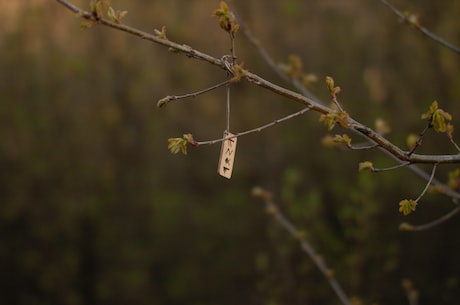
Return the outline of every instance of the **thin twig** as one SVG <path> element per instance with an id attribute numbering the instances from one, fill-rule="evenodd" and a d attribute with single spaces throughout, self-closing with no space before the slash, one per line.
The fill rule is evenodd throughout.
<path id="1" fill-rule="evenodd" d="M 315 250 L 299 230 L 290 222 L 288 218 L 283 215 L 275 203 L 273 202 L 271 193 L 258 187 L 255 187 L 252 192 L 253 196 L 262 199 L 266 205 L 268 213 L 272 215 L 279 223 L 283 227 L 296 239 L 299 241 L 301 247 L 321 272 L 326 279 L 333 290 L 340 300 L 345 305 L 350 305 L 352 304 L 341 286 L 334 276 L 333 272 L 326 264 L 323 259 Z"/>
<path id="2" fill-rule="evenodd" d="M 259 53 L 262 58 L 275 73 L 282 79 L 287 82 L 292 84 L 297 90 L 305 96 L 314 100 L 318 101 L 316 97 L 304 86 L 297 80 L 289 78 L 279 67 L 273 58 L 269 54 L 264 47 L 260 44 L 259 40 L 255 37 L 249 28 L 246 23 L 243 22 L 239 15 L 237 15 L 240 24 L 242 24 L 243 33 L 248 40 L 256 49 Z"/>
<path id="3" fill-rule="evenodd" d="M 404 167 L 408 166 L 412 163 L 408 162 L 404 162 L 394 166 L 385 168 L 376 168 L 372 167 L 371 171 L 377 173 L 377 172 L 381 172 L 393 170 Z"/>
<path id="4" fill-rule="evenodd" d="M 139 30 L 120 23 L 113 22 L 101 17 L 95 17 L 90 13 L 71 4 L 66 0 L 55 0 L 62 4 L 85 19 L 95 21 L 100 24 L 114 28 L 162 45 L 185 54 L 188 57 L 202 60 L 228 71 L 228 65 L 225 60 L 215 58 L 205 53 L 199 51 L 187 45 L 175 43 L 171 41 Z M 414 163 L 460 163 L 460 155 L 425 155 L 413 154 L 409 157 L 407 153 L 375 131 L 368 127 L 349 117 L 345 127 L 356 131 L 380 146 L 382 150 L 385 150 L 399 160 Z M 243 77 L 251 83 L 271 91 L 276 94 L 289 98 L 291 100 L 304 105 L 321 114 L 328 114 L 333 110 L 313 99 L 293 91 L 274 84 L 255 74 L 245 70 L 242 71 Z"/>
<path id="5" fill-rule="evenodd" d="M 379 147 L 379 145 L 377 144 L 368 144 L 370 145 L 364 144 L 366 145 L 359 145 L 361 146 L 355 145 L 346 146 L 351 150 L 368 150 L 373 149 Z"/>
<path id="6" fill-rule="evenodd" d="M 450 135 L 449 138 L 450 141 L 454 146 L 458 152 L 460 152 L 460 148 L 457 144 Z"/>
<path id="7" fill-rule="evenodd" d="M 411 25 L 416 29 L 420 31 L 423 34 L 444 47 L 458 54 L 460 54 L 460 48 L 453 45 L 430 31 L 426 28 L 422 26 L 417 22 L 414 23 L 414 22 L 410 20 L 408 15 L 403 13 L 390 3 L 386 0 L 380 0 L 380 2 L 381 2 L 389 8 L 399 17 L 405 22 Z"/>
<path id="8" fill-rule="evenodd" d="M 257 132 L 259 132 L 265 129 L 273 126 L 277 124 L 288 120 L 301 115 L 311 109 L 307 107 L 306 107 L 297 112 L 291 114 L 282 118 L 273 121 L 269 123 L 256 128 L 252 129 L 242 132 L 233 134 L 232 136 L 228 136 L 223 138 L 215 139 L 217 140 L 201 141 L 197 141 L 194 146 L 207 145 L 212 145 L 230 139 L 246 135 Z"/>
<path id="9" fill-rule="evenodd" d="M 231 91 L 231 85 L 230 83 L 231 75 L 229 71 L 226 72 L 227 77 L 226 92 L 226 132 L 230 132 L 230 119 L 231 103 L 231 99 L 230 95 Z"/>
<path id="10" fill-rule="evenodd" d="M 460 206 L 457 206 L 457 207 L 448 213 L 431 222 L 421 225 L 412 225 L 407 223 L 403 223 L 400 225 L 400 229 L 406 231 L 421 231 L 433 228 L 447 221 L 460 212 Z"/>
<path id="11" fill-rule="evenodd" d="M 424 195 L 427 191 L 432 182 L 433 179 L 436 171 L 437 167 L 438 164 L 434 163 L 433 166 L 432 170 L 431 175 L 424 189 L 417 199 L 416 198 L 415 202 L 418 202 Z"/>
<path id="12" fill-rule="evenodd" d="M 230 95 L 231 91 L 231 86 L 230 82 L 228 82 L 226 90 L 226 132 L 230 132 L 230 119 L 231 103 L 231 99 Z M 235 44 L 234 34 L 233 33 L 229 33 L 230 41 L 230 49 L 231 55 L 230 68 L 234 66 L 235 64 L 236 57 Z M 227 80 L 230 81 L 232 75 L 229 68 L 226 73 L 227 77 Z"/>
<path id="13" fill-rule="evenodd" d="M 423 138 L 426 132 L 431 126 L 431 122 L 429 122 L 425 127 L 421 133 L 420 133 L 418 138 L 416 142 L 409 152 L 408 151 L 408 156 L 411 156 L 415 151 L 422 143 Z"/>
<path id="14" fill-rule="evenodd" d="M 460 163 L 460 154 L 454 155 L 422 155 L 410 153 L 410 155 L 386 139 L 377 132 L 354 120 L 349 118 L 348 123 L 345 127 L 363 136 L 376 145 L 382 152 L 406 166 L 406 163 L 412 163 L 408 168 L 433 185 L 444 186 L 446 185 L 434 179 L 434 173 L 430 176 L 418 167 L 413 165 L 415 163 L 430 163 L 434 164 L 447 163 Z M 219 59 L 205 53 L 199 51 L 187 45 L 173 42 L 163 37 L 147 33 L 123 24 L 108 20 L 78 7 L 66 0 L 55 0 L 82 18 L 87 20 L 92 21 L 96 24 L 104 25 L 156 43 L 183 54 L 189 57 L 207 62 L 229 72 L 233 72 L 225 58 Z M 253 37 L 250 33 L 247 37 L 254 42 L 254 44 L 265 59 L 269 64 L 282 78 L 291 82 L 303 95 L 297 93 L 269 82 L 255 74 L 245 70 L 243 77 L 250 82 L 271 91 L 276 94 L 286 97 L 307 107 L 292 116 L 293 117 L 311 109 L 319 113 L 326 114 L 332 110 L 325 106 L 295 79 L 289 79 L 280 70 L 268 54 Z M 290 115 L 286 118 L 277 120 L 269 124 L 238 134 L 242 135 L 262 130 L 290 118 Z M 460 199 L 460 193 L 449 189 L 448 194 L 454 201 Z M 223 141 L 223 139 L 213 141 L 203 142 L 200 144 L 210 144 Z M 380 0 L 385 4 L 389 4 L 386 0 Z M 457 47 L 452 50 L 460 53 Z M 460 150 L 457 145 L 453 142 L 459 152 Z M 450 217 L 457 213 L 451 213 Z M 400 12 L 396 10 L 395 13 L 399 14 Z"/>
<path id="15" fill-rule="evenodd" d="M 339 112 L 344 112 L 344 110 L 340 103 L 338 101 L 336 94 L 333 94 L 332 99 L 333 102 L 337 108 Z"/>
<path id="16" fill-rule="evenodd" d="M 182 95 L 178 95 L 168 96 L 162 99 L 163 100 L 167 100 L 168 103 L 172 101 L 181 99 L 190 98 L 194 98 L 200 95 L 216 89 L 226 85 L 231 81 L 227 80 L 220 83 L 207 88 L 202 90 L 186 94 Z"/>

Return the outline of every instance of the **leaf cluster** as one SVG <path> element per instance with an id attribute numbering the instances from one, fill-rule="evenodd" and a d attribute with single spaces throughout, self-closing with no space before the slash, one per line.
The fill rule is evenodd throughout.
<path id="1" fill-rule="evenodd" d="M 334 79 L 330 76 L 326 76 L 326 85 L 328 89 L 328 90 L 332 97 L 335 97 L 341 90 L 342 89 L 338 86 L 335 86 L 335 84 Z"/>
<path id="2" fill-rule="evenodd" d="M 402 214 L 406 216 L 415 211 L 417 204 L 418 203 L 414 200 L 403 199 L 405 200 L 401 200 L 399 204 L 399 210 Z"/>
<path id="3" fill-rule="evenodd" d="M 172 152 L 170 153 L 176 154 L 180 152 L 185 155 L 187 154 L 187 145 L 190 144 L 196 147 L 197 143 L 193 138 L 193 135 L 189 133 L 190 134 L 184 134 L 182 138 L 169 138 L 168 141 L 168 149 Z"/>
<path id="4" fill-rule="evenodd" d="M 226 31 L 234 38 L 239 28 L 239 26 L 237 22 L 236 23 L 236 18 L 233 12 L 230 11 L 228 5 L 223 1 L 221 1 L 220 6 L 219 8 L 214 11 L 214 16 L 218 18 L 220 27 L 224 30 Z"/>
<path id="5" fill-rule="evenodd" d="M 349 118 L 350 118 L 348 113 L 344 111 L 341 111 L 337 112 L 330 112 L 326 114 L 322 114 L 320 117 L 320 122 L 324 123 L 328 129 L 328 131 L 330 131 L 334 128 L 336 124 L 338 124 L 343 127 L 348 127 L 349 125 Z"/>
<path id="6" fill-rule="evenodd" d="M 449 113 L 438 107 L 438 102 L 434 101 L 431 105 L 429 109 L 426 113 L 422 114 L 421 118 L 429 121 L 431 127 L 437 132 L 443 133 L 452 134 L 453 130 L 453 126 L 446 121 L 451 121 L 453 117 Z"/>

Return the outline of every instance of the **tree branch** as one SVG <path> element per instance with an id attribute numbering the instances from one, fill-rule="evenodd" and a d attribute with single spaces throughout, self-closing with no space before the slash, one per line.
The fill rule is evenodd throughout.
<path id="1" fill-rule="evenodd" d="M 444 47 L 460 55 L 460 48 L 453 45 L 430 31 L 426 28 L 421 25 L 420 24 L 417 17 L 413 15 L 409 15 L 400 11 L 394 6 L 386 0 L 379 0 L 399 17 L 403 21 L 408 24 L 412 26 L 426 36 Z"/>
<path id="2" fill-rule="evenodd" d="M 113 22 L 101 17 L 96 16 L 89 12 L 81 9 L 66 0 L 55 0 L 83 18 L 139 37 L 167 47 L 184 54 L 188 57 L 202 60 L 234 74 L 233 67 L 233 62 L 230 66 L 224 58 L 219 59 L 197 50 L 187 45 L 175 43 L 167 39 L 150 34 L 120 23 Z M 355 130 L 374 142 L 399 160 L 414 163 L 437 163 L 441 164 L 448 163 L 460 163 L 460 155 L 428 155 L 412 154 L 410 155 L 375 131 L 358 122 L 350 117 L 342 127 Z M 322 114 L 327 114 L 335 112 L 331 109 L 310 98 L 293 91 L 274 84 L 257 75 L 246 70 L 242 70 L 238 72 L 241 73 L 240 77 L 245 79 L 251 83 L 266 89 L 274 93 L 306 106 L 312 110 Z"/>
<path id="3" fill-rule="evenodd" d="M 263 200 L 267 208 L 267 212 L 275 218 L 281 226 L 285 228 L 291 235 L 293 237 L 298 240 L 302 249 L 310 258 L 327 280 L 335 293 L 344 305 L 351 305 L 352 303 L 337 280 L 334 276 L 333 271 L 329 268 L 321 257 L 303 235 L 281 212 L 277 206 L 272 200 L 272 194 L 269 192 L 259 187 L 254 187 L 251 194 L 255 197 Z"/>

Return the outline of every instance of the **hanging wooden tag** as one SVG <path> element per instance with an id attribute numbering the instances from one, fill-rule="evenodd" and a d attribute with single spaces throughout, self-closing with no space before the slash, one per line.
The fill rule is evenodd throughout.
<path id="1" fill-rule="evenodd" d="M 232 137 L 234 138 L 227 139 L 222 142 L 221 150 L 218 167 L 218 173 L 222 176 L 228 179 L 231 178 L 234 161 L 236 151 L 237 137 Z M 230 137 L 235 136 L 228 132 L 224 132 L 224 138 Z"/>

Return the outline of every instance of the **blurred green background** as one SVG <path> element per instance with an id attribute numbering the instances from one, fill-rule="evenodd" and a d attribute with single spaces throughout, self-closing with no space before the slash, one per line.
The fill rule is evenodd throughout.
<path id="1" fill-rule="evenodd" d="M 263 205 L 249 195 L 252 187 L 259 185 L 272 191 L 283 212 L 300 228 L 333 270 L 346 292 L 368 304 L 408 304 L 401 282 L 409 278 L 419 291 L 421 304 L 458 304 L 460 293 L 460 246 L 456 234 L 460 228 L 458 217 L 430 231 L 415 233 L 398 232 L 399 222 L 424 223 L 442 215 L 455 207 L 447 197 L 427 194 L 414 214 L 404 218 L 398 211 L 399 200 L 418 197 L 426 183 L 406 169 L 377 174 L 357 173 L 358 162 L 370 160 L 380 168 L 394 163 L 377 151 L 351 152 L 324 148 L 320 141 L 328 132 L 318 121 L 318 114 L 309 113 L 259 133 L 240 138 L 232 180 L 227 180 L 216 175 L 219 145 L 192 148 L 186 157 L 168 153 L 167 139 L 191 132 L 197 140 L 219 139 L 225 127 L 225 89 L 156 109 L 157 100 L 167 95 L 191 93 L 225 80 L 223 71 L 120 32 L 98 26 L 83 31 L 78 27 L 81 21 L 56 1 L 34 0 L 0 2 L 0 304 L 197 304 L 340 304 L 325 280 L 289 234 L 265 214 Z M 454 118 L 455 127 L 460 109 L 459 56 L 435 44 L 403 24 L 378 1 L 233 0 L 229 4 L 239 12 L 262 44 L 278 62 L 286 62 L 290 53 L 302 57 L 304 71 L 317 74 L 319 82 L 310 89 L 324 101 L 330 100 L 322 80 L 330 74 L 343 89 L 339 99 L 346 110 L 357 120 L 372 127 L 376 118 L 384 118 L 391 126 L 390 140 L 404 147 L 406 135 L 420 132 L 426 124 L 419 119 L 435 98 Z M 218 58 L 228 53 L 228 38 L 212 16 L 220 1 L 202 0 L 112 1 L 113 8 L 129 11 L 124 22 L 149 32 L 166 25 L 168 39 L 193 46 Z M 232 90 L 232 131 L 238 132 L 256 127 L 300 109 L 299 105 L 241 81 Z M 421 23 L 455 44 L 460 44 L 459 1 L 411 1 L 395 1 L 396 5 L 420 14 Z M 243 35 L 238 35 L 236 49 L 239 60 L 251 71 L 287 87 L 268 67 Z M 444 135 L 428 135 L 420 151 L 430 153 L 455 153 Z M 442 167 L 436 176 L 443 181 L 452 167 Z M 89 1 L 79 0 L 74 3 L 87 8 Z"/>

